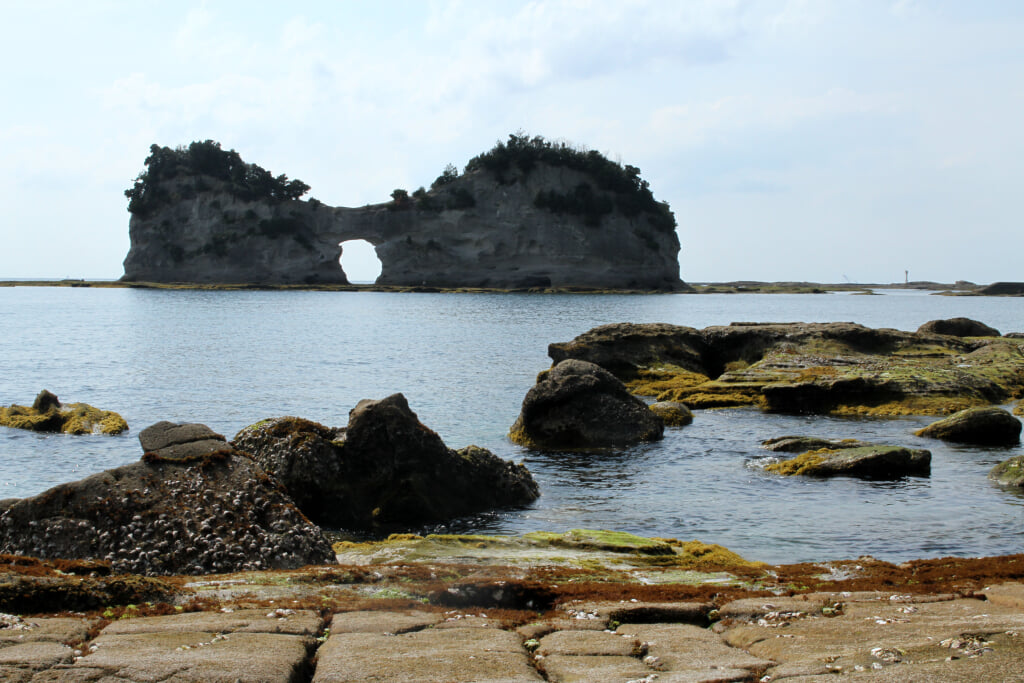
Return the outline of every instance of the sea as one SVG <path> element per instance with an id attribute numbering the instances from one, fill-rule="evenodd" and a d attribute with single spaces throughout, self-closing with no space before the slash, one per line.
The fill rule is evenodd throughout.
<path id="1" fill-rule="evenodd" d="M 285 291 L 221 291 L 21 286 L 0 288 L 0 405 L 31 404 L 38 391 L 48 388 L 64 402 L 84 402 L 123 414 L 131 430 L 122 436 L 43 435 L 0 427 L 0 498 L 31 496 L 65 482 L 138 460 L 142 452 L 136 435 L 157 420 L 204 423 L 229 438 L 247 425 L 269 417 L 293 415 L 340 427 L 358 401 L 402 392 L 421 421 L 456 449 L 473 443 L 528 466 L 543 495 L 529 507 L 493 511 L 429 526 L 410 525 L 409 532 L 517 534 L 538 530 L 605 529 L 720 544 L 750 559 L 774 563 L 835 560 L 868 555 L 891 562 L 946 556 L 989 556 L 1024 552 L 1024 495 L 996 487 L 986 477 L 992 466 L 1024 449 L 957 446 L 913 436 L 913 431 L 935 419 L 923 416 L 891 419 L 769 415 L 752 409 L 699 410 L 691 426 L 667 429 L 663 441 L 596 453 L 530 451 L 510 442 L 506 436 L 537 373 L 550 366 L 547 344 L 566 341 L 596 326 L 616 322 L 664 322 L 700 328 L 740 321 L 805 322 L 848 321 L 912 331 L 928 320 L 965 316 L 1007 332 L 1024 330 L 1024 299 L 938 296 L 919 290 L 880 290 L 875 297 L 850 294 L 506 294 Z M 932 475 L 888 481 L 786 478 L 764 473 L 762 439 L 793 434 L 851 438 L 931 449 Z"/>

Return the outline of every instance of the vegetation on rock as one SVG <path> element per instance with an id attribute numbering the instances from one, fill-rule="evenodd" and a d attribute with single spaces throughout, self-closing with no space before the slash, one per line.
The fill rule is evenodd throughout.
<path id="1" fill-rule="evenodd" d="M 101 410 L 84 403 L 61 404 L 53 394 L 45 390 L 39 394 L 32 406 L 11 405 L 7 407 L 0 407 L 0 426 L 39 432 L 64 433 L 77 435 L 97 433 L 111 435 L 119 434 L 128 430 L 128 425 L 121 415 L 112 411 Z"/>
<path id="2" fill-rule="evenodd" d="M 274 202 L 297 200 L 309 190 L 309 186 L 298 179 L 290 180 L 283 174 L 277 176 L 257 165 L 244 162 L 235 150 L 224 151 L 218 141 L 206 140 L 175 148 L 151 145 L 150 154 L 145 161 L 146 169 L 138 175 L 132 187 L 124 191 L 129 201 L 128 209 L 133 215 L 146 216 L 161 206 L 209 188 L 200 177 L 207 177 L 222 181 L 230 194 L 244 200 L 262 200 Z M 168 180 L 197 177 L 194 183 L 173 191 L 166 186 Z"/>
<path id="3" fill-rule="evenodd" d="M 1003 337 L 962 337 L 871 328 L 851 323 L 737 323 L 700 330 L 676 325 L 619 323 L 597 327 L 568 342 L 549 344 L 549 355 L 555 364 L 569 358 L 592 362 L 615 374 L 635 394 L 684 403 L 691 409 L 751 405 L 775 412 L 890 416 L 916 414 L 946 415 L 971 407 L 1003 403 L 1024 394 L 1024 349 L 1015 339 Z"/>
<path id="4" fill-rule="evenodd" d="M 558 213 L 566 213 L 584 216 L 585 224 L 599 226 L 602 217 L 616 209 L 627 216 L 645 214 L 656 231 L 672 232 L 677 226 L 674 215 L 666 203 L 655 200 L 647 181 L 640 178 L 640 169 L 630 165 L 622 165 L 610 160 L 598 151 L 575 147 L 563 142 L 555 142 L 520 132 L 510 134 L 507 143 L 499 141 L 492 149 L 471 159 L 466 166 L 466 172 L 485 170 L 493 173 L 501 183 L 511 182 L 513 170 L 527 175 L 541 164 L 572 169 L 586 174 L 597 188 L 586 182 L 581 183 L 568 193 L 561 193 L 551 190 L 538 192 L 534 205 Z"/>

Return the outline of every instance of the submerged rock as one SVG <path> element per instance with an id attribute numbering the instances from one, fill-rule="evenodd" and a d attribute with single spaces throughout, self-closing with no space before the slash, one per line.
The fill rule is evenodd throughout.
<path id="1" fill-rule="evenodd" d="M 347 429 L 334 429 L 292 416 L 266 420 L 241 430 L 232 441 L 236 447 L 253 455 L 266 471 L 280 481 L 302 511 L 321 524 L 349 528 L 365 528 L 383 525 L 407 525 L 438 521 L 494 508 L 528 504 L 539 496 L 539 488 L 526 468 L 498 458 L 488 450 L 471 445 L 458 451 L 446 447 L 440 436 L 422 424 L 401 393 L 383 399 L 361 401 L 350 413 Z"/>
<path id="2" fill-rule="evenodd" d="M 931 424 L 915 432 L 917 436 L 940 439 L 946 441 L 981 445 L 1012 445 L 1019 443 L 1022 426 L 1020 421 L 1006 410 L 996 407 L 981 407 L 960 411 L 949 417 Z"/>
<path id="3" fill-rule="evenodd" d="M 623 445 L 662 438 L 665 424 L 642 400 L 630 394 L 623 383 L 594 363 L 571 359 L 560 362 L 553 368 L 540 374 L 534 387 L 529 390 L 523 402 L 521 412 L 509 434 L 511 440 L 525 446 L 537 448 L 596 448 Z"/>
<path id="4" fill-rule="evenodd" d="M 114 435 L 128 430 L 128 426 L 124 419 L 117 412 L 101 410 L 84 403 L 62 404 L 56 395 L 44 389 L 38 394 L 31 408 L 14 404 L 7 407 L 0 407 L 0 426 L 40 432 L 76 434 L 91 434 L 95 433 Z"/>
<path id="5" fill-rule="evenodd" d="M 1016 456 L 995 465 L 989 473 L 988 477 L 999 484 L 1005 486 L 1024 489 L 1024 456 Z"/>
<path id="6" fill-rule="evenodd" d="M 139 462 L 105 471 L 75 482 L 63 484 L 38 495 L 19 500 L 0 513 L 0 553 L 21 554 L 48 559 L 82 559 L 108 561 L 113 571 L 147 574 L 199 574 L 250 569 L 286 569 L 333 560 L 329 544 L 320 532 L 252 459 L 221 440 L 200 438 L 186 443 L 214 442 L 221 447 L 201 455 L 194 451 L 182 458 L 178 443 L 148 451 Z M 178 433 L 201 437 L 212 433 L 206 426 L 159 424 L 146 432 L 148 437 Z"/>
<path id="7" fill-rule="evenodd" d="M 999 331 L 981 322 L 963 317 L 934 320 L 925 323 L 918 328 L 917 332 L 923 334 L 939 334 L 960 337 L 997 337 L 1001 336 Z"/>
<path id="8" fill-rule="evenodd" d="M 858 476 L 875 479 L 899 478 L 909 475 L 927 476 L 930 472 L 931 453 L 927 450 L 883 445 L 869 445 L 835 449 L 825 448 L 806 452 L 796 457 L 767 465 L 766 471 L 788 476 L 797 475 L 824 477 L 841 475 Z"/>
<path id="9" fill-rule="evenodd" d="M 569 358 L 596 363 L 626 383 L 631 392 L 663 401 L 680 401 L 692 409 L 751 405 L 775 412 L 819 414 L 868 414 L 872 415 L 947 414 L 970 407 L 1002 403 L 1024 392 L 1024 348 L 1017 339 L 994 336 L 965 337 L 931 333 L 869 328 L 853 323 L 741 323 L 697 329 L 660 323 L 644 324 L 621 323 L 597 327 L 568 342 L 549 344 L 548 353 L 555 365 Z M 972 327 L 970 331 L 981 333 L 993 329 Z"/>

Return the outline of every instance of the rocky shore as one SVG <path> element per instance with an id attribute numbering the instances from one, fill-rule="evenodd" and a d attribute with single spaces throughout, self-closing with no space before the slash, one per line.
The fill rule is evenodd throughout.
<path id="1" fill-rule="evenodd" d="M 338 564 L 199 577 L 169 576 L 160 579 L 107 575 L 103 566 L 0 557 L 0 609 L 14 614 L 0 615 L 0 678 L 11 681 L 433 681 L 440 682 L 626 681 L 1013 681 L 1024 650 L 1024 557 L 924 560 L 895 565 L 868 558 L 810 564 L 771 566 L 745 560 L 717 546 L 609 532 L 577 530 L 515 538 L 478 536 L 397 537 L 378 543 L 336 545 Z"/>
<path id="2" fill-rule="evenodd" d="M 822 681 L 841 677 L 869 681 L 1017 680 L 1024 642 L 1024 556 L 917 560 L 896 565 L 869 557 L 787 565 L 766 565 L 712 544 L 602 530 L 548 530 L 517 536 L 421 536 L 399 533 L 375 542 L 331 542 L 320 524 L 383 534 L 416 521 L 449 519 L 475 511 L 528 504 L 541 493 L 527 469 L 473 445 L 453 450 L 420 421 L 400 393 L 354 406 L 345 427 L 330 427 L 297 417 L 274 417 L 246 427 L 230 440 L 203 425 L 160 422 L 140 431 L 141 460 L 25 499 L 0 502 L 0 611 L 0 679 L 16 681 L 646 681 Z M 968 319 L 929 322 L 914 334 L 851 324 L 743 323 L 701 330 L 667 325 L 607 325 L 548 348 L 555 365 L 539 375 L 509 436 L 530 449 L 602 449 L 652 439 L 700 418 L 700 408 L 751 405 L 773 412 L 863 414 L 956 413 L 920 431 L 918 435 L 967 444 L 1018 444 L 1021 421 L 999 406 L 1024 394 L 1024 352 L 1018 339 Z M 892 478 L 929 475 L 929 451 L 849 440 L 788 436 L 763 442 L 766 449 L 796 456 L 775 459 L 765 468 L 780 475 Z M 1021 486 L 1023 468 L 1018 457 L 993 468 L 991 477 L 1006 486 Z M 31 409 L 37 417 L 59 412 L 60 402 L 45 391 Z"/>

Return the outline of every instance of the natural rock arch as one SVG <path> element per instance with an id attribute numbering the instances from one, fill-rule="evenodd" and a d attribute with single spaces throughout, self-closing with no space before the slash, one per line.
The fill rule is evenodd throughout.
<path id="1" fill-rule="evenodd" d="M 396 191 L 391 202 L 357 208 L 331 207 L 313 199 L 305 201 L 288 194 L 295 182 L 281 176 L 265 197 L 247 183 L 250 176 L 272 175 L 256 166 L 239 175 L 211 175 L 204 170 L 215 163 L 190 160 L 194 150 L 237 166 L 242 160 L 209 141 L 175 151 L 156 147 L 147 162 L 151 174 L 143 173 L 129 194 L 131 248 L 124 262 L 124 281 L 281 284 L 349 284 L 340 262 L 340 243 L 362 239 L 372 244 L 381 263 L 380 285 L 511 289 L 540 287 L 651 290 L 681 290 L 687 287 L 679 278 L 679 242 L 672 213 L 664 203 L 656 202 L 635 166 L 622 167 L 594 152 L 584 152 L 538 139 L 512 135 L 509 142 L 471 160 L 464 175 L 448 168 L 429 190 Z"/>
<path id="2" fill-rule="evenodd" d="M 375 283 L 383 270 L 383 264 L 377 255 L 375 246 L 366 240 L 360 239 L 353 239 L 338 243 L 341 250 L 339 258 L 339 266 L 349 281 Z"/>

